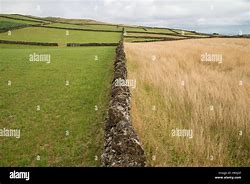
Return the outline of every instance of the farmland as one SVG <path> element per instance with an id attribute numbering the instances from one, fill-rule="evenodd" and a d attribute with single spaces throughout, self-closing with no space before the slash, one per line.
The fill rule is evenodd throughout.
<path id="1" fill-rule="evenodd" d="M 0 14 L 0 16 L 2 16 L 10 19 L 15 20 L 15 19 L 19 21 L 24 21 L 24 20 L 32 22 L 39 22 L 46 23 L 50 23 L 50 21 L 45 20 L 47 19 L 42 19 L 30 16 L 26 16 L 15 14 L 7 15 L 9 14 Z"/>
<path id="2" fill-rule="evenodd" d="M 0 21 L 0 29 L 3 30 L 17 27 L 25 25 L 25 24 L 20 23 L 16 23 L 5 21 Z"/>
<path id="3" fill-rule="evenodd" d="M 29 28 L 25 28 L 16 30 L 13 30 L 11 36 L 10 35 L 9 37 L 7 33 L 1 33 L 0 35 L 0 39 L 5 40 L 19 41 L 48 42 L 64 44 L 72 42 L 79 43 L 116 43 L 119 41 L 120 37 L 120 33 L 93 32 L 89 31 L 80 31 L 72 30 L 68 31 L 68 36 L 66 30 L 58 29 L 35 27 L 30 28 L 29 26 Z"/>
<path id="4" fill-rule="evenodd" d="M 126 38 L 125 41 L 128 42 L 140 42 L 155 41 L 162 41 L 162 39 L 156 38 Z"/>
<path id="5" fill-rule="evenodd" d="M 0 33 L 0 40 L 38 42 L 44 43 L 49 42 L 53 42 L 58 43 L 60 47 L 37 46 L 9 44 L 0 44 L 1 51 L 0 54 L 0 121 L 1 130 L 6 129 L 20 129 L 20 138 L 1 137 L 0 142 L 0 166 L 100 166 L 103 146 L 103 133 L 104 119 L 106 115 L 107 103 L 109 98 L 110 86 L 113 74 L 113 62 L 115 54 L 115 47 L 66 47 L 66 43 L 117 43 L 120 39 L 121 33 L 97 32 L 71 30 L 66 34 L 67 30 L 38 27 L 28 27 L 12 30 L 10 35 L 7 31 Z M 14 26 L 34 24 L 33 19 L 15 15 L 8 15 L 17 18 L 26 19 L 24 20 L 1 18 L 1 29 L 5 30 L 6 27 L 10 29 Z M 48 56 L 49 60 L 30 60 L 32 55 Z M 43 59 L 47 57 L 39 57 Z"/>
<path id="6" fill-rule="evenodd" d="M 114 60 L 119 69 L 117 76 L 124 76 L 128 71 L 128 79 L 136 80 L 136 88 L 132 89 L 132 103 L 131 114 L 133 126 L 138 134 L 146 156 L 147 166 L 241 166 L 250 165 L 249 128 L 249 89 L 249 70 L 250 44 L 249 39 L 237 38 L 217 38 L 213 35 L 199 33 L 192 31 L 167 28 L 148 27 L 106 23 L 87 19 L 71 19 L 48 17 L 43 18 L 16 14 L 0 14 L 0 134 L 2 129 L 18 129 L 22 132 L 20 138 L 0 136 L 0 166 L 102 166 L 101 158 L 104 148 L 104 125 L 111 96 L 111 86 L 114 75 Z M 201 62 L 201 54 L 205 57 L 210 53 L 218 53 L 224 61 L 219 64 L 214 62 Z M 123 62 L 123 56 L 116 57 L 116 46 L 123 37 L 127 63 Z M 191 130 L 193 136 L 185 137 L 174 136 L 172 131 L 180 129 Z M 129 97 L 126 102 L 130 100 L 130 93 L 115 91 L 118 101 L 125 94 Z M 131 43 L 133 42 L 155 42 L 153 43 Z"/>
<path id="7" fill-rule="evenodd" d="M 18 20 L 9 18 L 3 17 L 0 16 L 0 21 L 10 22 L 24 24 L 35 25 L 39 24 L 39 23 L 28 20 Z"/>
<path id="8" fill-rule="evenodd" d="M 119 31 L 122 31 L 122 27 L 117 26 L 113 25 L 100 25 L 94 24 L 96 25 L 90 24 L 86 24 L 78 25 L 74 24 L 60 23 L 55 23 L 47 25 L 50 27 L 68 28 L 84 29 L 101 30 Z"/>
<path id="9" fill-rule="evenodd" d="M 94 160 L 96 154 L 99 158 L 101 154 L 103 118 L 105 111 L 109 89 L 109 85 L 112 75 L 112 60 L 114 56 L 114 48 L 110 47 L 98 48 L 67 48 L 63 49 L 55 48 L 34 48 L 30 47 L 24 48 L 1 48 L 0 58 L 6 58 L 1 61 L 1 89 L 1 105 L 0 103 L 1 111 L 1 127 L 16 128 L 20 128 L 22 132 L 21 139 L 13 139 L 5 138 L 1 139 L 0 165 L 5 166 L 90 166 L 98 165 L 99 161 Z M 29 54 L 34 53 L 49 53 L 51 57 L 51 64 L 29 62 Z M 39 154 L 41 160 L 37 162 L 36 158 Z M 11 81 L 12 85 L 8 86 L 6 81 Z M 95 55 L 98 55 L 98 61 L 95 61 Z M 67 87 L 65 81 L 70 81 Z M 68 130 L 70 136 L 65 136 Z M 39 104 L 40 110 L 36 111 Z M 94 110 L 96 106 L 99 110 Z"/>
<path id="10" fill-rule="evenodd" d="M 250 119 L 249 112 L 250 91 L 249 80 L 250 66 L 248 60 L 250 56 L 250 41 L 247 39 L 210 39 L 188 40 L 168 42 L 146 43 L 126 43 L 125 47 L 128 64 L 129 78 L 137 81 L 137 86 L 132 93 L 132 118 L 134 126 L 140 137 L 146 153 L 148 165 L 151 166 L 239 166 L 250 165 L 250 150 L 249 123 Z M 205 53 L 220 53 L 223 57 L 222 63 L 214 62 L 202 62 L 200 56 Z M 187 130 L 192 131 L 192 135 L 184 137 L 178 136 L 172 131 Z"/>

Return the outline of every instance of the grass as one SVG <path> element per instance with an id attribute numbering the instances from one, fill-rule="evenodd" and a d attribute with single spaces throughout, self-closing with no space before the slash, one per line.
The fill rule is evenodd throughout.
<path id="1" fill-rule="evenodd" d="M 171 31 L 172 30 L 165 28 L 167 29 L 159 28 L 150 28 L 136 27 L 132 28 L 134 27 L 125 27 L 125 30 L 129 32 L 130 31 L 134 32 L 138 32 L 153 33 L 163 33 L 172 34 L 176 34 L 175 32 Z"/>
<path id="2" fill-rule="evenodd" d="M 125 37 L 125 41 L 128 42 L 139 42 L 156 41 L 162 41 L 163 38 L 168 38 L 181 39 L 186 37 L 183 37 L 175 35 L 164 35 L 158 34 L 142 33 L 127 33 L 127 36 L 144 37 L 149 37 L 147 38 L 137 38 Z M 157 38 L 158 37 L 160 38 Z"/>
<path id="3" fill-rule="evenodd" d="M 173 38 L 184 38 L 186 37 L 181 37 L 181 34 L 180 36 L 176 35 L 167 35 L 157 34 L 143 33 L 127 33 L 127 36 L 137 36 L 152 37 L 158 37 Z"/>
<path id="4" fill-rule="evenodd" d="M 1 49 L 0 56 L 0 92 L 0 122 L 1 128 L 16 128 L 21 129 L 21 139 L 1 137 L 0 142 L 0 166 L 99 166 L 102 152 L 103 138 L 103 123 L 106 112 L 112 74 L 115 47 L 64 48 L 43 48 L 28 46 L 20 46 L 0 45 Z M 43 62 L 28 62 L 29 54 L 51 54 L 51 63 L 47 64 Z M 10 79 L 12 83 L 11 87 L 6 84 Z M 41 110 L 37 112 L 37 105 L 40 105 Z M 94 61 L 95 55 L 98 55 L 98 61 Z M 67 79 L 69 82 L 69 86 L 64 85 Z M 39 154 L 41 160 L 36 160 Z M 99 159 L 95 161 L 95 154 Z M 98 110 L 94 111 L 97 104 Z M 67 137 L 66 131 L 70 131 Z"/>
<path id="5" fill-rule="evenodd" d="M 40 21 L 45 23 L 49 23 L 49 21 L 38 19 L 24 16 L 16 14 L 0 14 L 0 17 L 2 15 L 7 17 L 14 18 L 24 19 L 28 21 Z"/>
<path id="6" fill-rule="evenodd" d="M 125 27 L 125 30 L 129 32 L 129 31 L 136 32 L 145 32 L 146 35 L 148 32 L 148 34 L 153 33 L 159 33 L 159 35 L 163 36 L 165 36 L 160 33 L 168 34 L 173 34 L 173 36 L 176 35 L 176 36 L 180 36 L 181 37 L 183 32 L 182 30 L 170 29 L 164 28 L 166 29 L 162 28 L 147 28 L 143 29 L 143 27 Z M 203 37 L 207 37 L 207 35 L 204 35 L 202 34 L 189 31 L 184 31 L 184 35 L 187 36 L 191 36 L 195 37 L 196 36 Z M 144 34 L 144 33 L 127 33 L 130 34 Z M 156 35 L 158 34 L 154 34 L 153 36 Z"/>
<path id="7" fill-rule="evenodd" d="M 147 32 L 154 32 L 159 33 L 163 33 L 176 34 L 172 31 L 170 30 L 172 29 L 167 29 L 155 28 L 147 28 Z"/>
<path id="8" fill-rule="evenodd" d="M 149 38 L 125 38 L 125 42 L 139 42 L 154 41 L 163 41 L 161 39 L 151 38 L 153 39 Z"/>
<path id="9" fill-rule="evenodd" d="M 34 22 L 30 21 L 26 20 L 28 21 L 24 20 L 17 20 L 9 18 L 1 17 L 0 18 L 0 22 L 9 22 L 21 24 L 36 25 L 41 23 L 38 22 Z"/>
<path id="10" fill-rule="evenodd" d="M 0 30 L 4 30 L 13 28 L 18 27 L 25 25 L 26 24 L 16 23 L 4 21 L 0 21 Z"/>
<path id="11" fill-rule="evenodd" d="M 52 21 L 67 23 L 78 24 L 83 24 L 90 23 L 94 24 L 95 23 L 99 23 L 103 24 L 103 22 L 99 22 L 94 20 L 88 19 L 68 19 L 56 17 L 48 17 L 44 18 L 45 20 Z"/>
<path id="12" fill-rule="evenodd" d="M 173 29 L 172 30 L 180 34 L 184 34 L 185 36 L 200 37 L 207 37 L 209 36 L 201 33 L 199 33 L 185 30 Z"/>
<path id="13" fill-rule="evenodd" d="M 63 44 L 71 42 L 76 43 L 116 43 L 119 41 L 120 37 L 120 33 L 99 32 L 83 31 L 79 31 L 71 30 L 70 29 L 68 37 L 66 34 L 66 30 L 57 29 L 45 28 L 39 28 L 34 27 L 30 28 L 25 28 L 12 31 L 12 35 L 10 36 L 9 37 L 7 33 L 1 33 L 0 35 L 0 39 L 7 40 L 38 42 L 47 42 Z"/>
<path id="14" fill-rule="evenodd" d="M 109 30 L 118 31 L 122 31 L 122 27 L 114 25 L 87 25 L 90 29 L 101 30 Z"/>
<path id="15" fill-rule="evenodd" d="M 29 27 L 12 31 L 11 37 L 6 33 L 0 33 L 0 39 L 16 41 L 43 42 L 56 42 L 61 47 L 50 47 L 4 44 L 0 44 L 0 128 L 21 128 L 21 139 L 1 137 L 0 142 L 0 166 L 100 166 L 101 162 L 100 157 L 103 150 L 103 124 L 107 108 L 113 72 L 113 61 L 115 53 L 115 47 L 96 47 L 60 48 L 67 43 L 117 43 L 120 39 L 121 33 L 98 32 L 69 30 L 69 36 L 65 35 L 67 30 L 37 27 Z M 181 142 L 168 136 L 166 132 L 172 127 L 181 126 L 184 119 L 178 118 L 178 113 L 183 112 L 185 118 L 190 118 L 191 111 L 185 111 L 191 102 L 187 101 L 180 101 L 179 96 L 175 96 L 176 91 L 171 89 L 171 93 L 166 93 L 164 86 L 160 84 L 159 79 L 164 81 L 168 76 L 164 76 L 165 72 L 170 73 L 171 68 L 177 73 L 176 66 L 165 68 L 159 65 L 156 73 L 150 74 L 154 68 L 146 60 L 149 54 L 156 53 L 161 51 L 165 54 L 166 47 L 149 47 L 137 49 L 132 47 L 138 44 L 127 46 L 134 48 L 127 53 L 129 60 L 129 76 L 143 78 L 138 83 L 140 91 L 133 91 L 133 120 L 145 147 L 149 166 L 165 165 L 196 165 L 200 161 L 187 161 L 191 154 L 196 153 L 195 142 L 187 143 L 193 152 L 189 152 L 185 142 Z M 44 20 L 60 21 L 66 23 L 53 23 L 48 25 L 58 27 L 121 31 L 123 26 L 109 25 L 91 25 L 87 23 L 102 23 L 91 20 L 52 18 L 44 18 Z M 246 160 L 245 154 L 249 152 L 248 148 L 240 148 L 241 154 L 235 151 L 238 139 L 234 134 L 230 134 L 230 144 L 225 141 L 227 137 L 223 137 L 223 141 L 226 142 L 231 155 L 232 165 L 240 164 Z M 40 24 L 36 22 L 32 22 L 33 18 L 28 18 L 21 15 L 6 15 L 16 18 L 22 18 L 28 21 L 10 19 L 0 17 L 0 26 L 5 27 L 20 25 Z M 135 33 L 132 35 L 150 36 L 149 32 L 174 33 L 168 29 L 144 29 L 140 27 L 128 27 L 124 26 L 127 31 L 138 31 L 146 33 Z M 29 55 L 34 53 L 41 54 L 50 54 L 52 63 L 48 64 L 42 62 L 28 62 Z M 146 108 L 153 104 L 157 104 L 157 108 L 169 110 L 167 111 L 157 111 L 157 116 Z M 155 38 L 126 38 L 126 41 L 143 41 L 156 40 Z M 248 137 L 244 135 L 239 145 L 248 145 Z M 171 106 L 163 101 L 169 102 L 165 95 L 172 95 L 173 102 Z M 161 118 L 172 121 L 169 125 L 162 123 Z M 211 143 L 212 138 L 208 140 L 203 138 L 202 143 Z M 168 111 L 173 107 L 178 110 L 172 114 Z M 156 162 L 150 160 L 153 155 L 157 155 Z M 177 51 L 177 47 L 173 47 L 170 55 Z M 208 148 L 216 153 L 216 149 L 212 145 Z M 212 129 L 216 126 L 211 123 L 208 128 Z M 158 80 L 155 84 L 148 77 Z M 202 150 L 198 158 L 208 150 Z M 85 24 L 87 25 L 72 25 L 67 23 Z M 93 60 L 97 54 L 99 61 Z M 10 79 L 12 86 L 6 85 Z M 42 108 L 37 112 L 37 104 Z M 244 125 L 238 127 L 245 131 Z M 186 50 L 192 46 L 186 44 Z M 150 34 L 156 38 L 158 34 Z M 169 144 L 171 149 L 165 150 Z M 64 85 L 69 80 L 69 86 Z M 194 123 L 190 120 L 192 129 Z M 237 164 L 235 160 L 240 157 Z M 157 122 L 157 125 L 152 123 L 147 122 Z M 247 106 L 243 106 L 244 112 Z M 98 111 L 94 110 L 97 105 Z M 202 125 L 206 128 L 204 121 Z M 172 81 L 177 78 L 172 77 Z M 206 94 L 203 89 L 202 94 Z M 37 160 L 38 155 L 41 159 Z"/>
<path id="16" fill-rule="evenodd" d="M 125 27 L 125 31 L 130 31 L 141 32 L 145 32 L 147 31 L 142 28 L 138 27 Z"/>
<path id="17" fill-rule="evenodd" d="M 48 48 L 55 48 L 55 46 L 45 46 L 47 47 L 43 46 L 31 45 L 23 45 L 19 44 L 21 45 L 17 44 L 0 44 L 0 48 L 3 49 L 3 48 L 18 49 L 23 49 L 30 48 L 28 49 L 33 48 L 37 48 L 41 49 Z"/>
<path id="18" fill-rule="evenodd" d="M 147 159 L 148 166 L 250 166 L 250 133 L 249 125 L 250 119 L 249 111 L 250 107 L 250 84 L 250 65 L 249 61 L 250 55 L 250 41 L 246 39 L 198 39 L 196 40 L 188 40 L 167 42 L 149 43 L 126 43 L 125 45 L 129 76 L 128 79 L 137 79 L 137 85 L 136 89 L 132 91 L 132 114 L 133 124 L 141 139 L 142 145 L 144 146 Z M 205 53 L 218 54 L 223 54 L 223 64 L 201 62 L 201 54 Z M 172 136 L 172 130 L 177 128 L 182 129 L 191 129 L 193 132 L 193 138 L 181 137 L 176 137 Z M 239 81 L 243 81 L 243 85 L 239 86 Z M 185 86 L 181 85 L 184 80 Z M 154 55 L 155 60 L 151 60 Z"/>
<path id="19" fill-rule="evenodd" d="M 115 47 L 83 47 L 73 48 L 49 47 L 5 44 L 0 44 L 1 51 L 0 56 L 1 59 L 0 64 L 0 128 L 17 128 L 21 129 L 21 139 L 1 137 L 0 143 L 0 166 L 100 166 L 101 162 L 100 158 L 103 150 L 103 125 L 107 107 L 107 103 L 109 98 L 110 86 L 113 74 L 113 61 L 115 53 Z M 55 42 L 62 46 L 69 42 L 80 43 L 117 43 L 120 39 L 121 33 L 95 32 L 87 31 L 77 31 L 69 30 L 69 36 L 65 35 L 67 30 L 44 28 L 29 27 L 16 30 L 12 30 L 11 37 L 6 32 L 0 34 L 0 39 L 18 41 L 43 42 Z M 51 60 L 50 65 L 43 62 L 28 62 L 29 55 L 34 53 L 39 54 L 50 54 Z M 30 21 L 24 21 L 2 18 L 1 26 L 4 27 L 14 24 L 18 26 L 21 22 L 27 25 Z M 41 111 L 37 111 L 37 104 L 41 107 Z M 65 24 L 70 28 L 74 28 L 74 25 Z M 10 87 L 7 84 L 10 79 L 12 83 Z M 99 61 L 94 61 L 97 54 Z M 66 86 L 66 81 L 69 81 L 69 86 Z M 37 156 L 40 156 L 41 160 L 37 160 Z M 11 21 L 6 23 L 5 19 Z M 58 26 L 65 26 L 63 23 Z M 98 106 L 98 110 L 94 109 Z M 69 133 L 68 137 L 65 133 Z"/>
<path id="20" fill-rule="evenodd" d="M 112 25 L 87 25 L 89 24 L 83 25 L 76 25 L 72 24 L 60 23 L 54 23 L 52 24 L 47 25 L 45 26 L 54 27 L 70 28 L 82 29 L 86 29 L 101 30 L 105 30 L 118 31 L 122 31 L 122 29 L 123 28 Z"/>

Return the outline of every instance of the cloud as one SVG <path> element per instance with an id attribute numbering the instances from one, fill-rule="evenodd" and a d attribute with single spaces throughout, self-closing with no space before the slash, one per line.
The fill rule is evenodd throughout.
<path id="1" fill-rule="evenodd" d="M 165 27 L 182 28 L 208 32 L 214 32 L 219 31 L 223 33 L 233 33 L 238 32 L 239 29 L 243 29 L 243 33 L 247 32 L 250 33 L 250 0 L 168 0 L 87 0 L 0 0 L 0 7 L 1 13 L 14 13 L 29 14 L 39 16 L 56 16 L 68 18 L 86 18 L 115 23 L 134 24 L 153 26 Z"/>

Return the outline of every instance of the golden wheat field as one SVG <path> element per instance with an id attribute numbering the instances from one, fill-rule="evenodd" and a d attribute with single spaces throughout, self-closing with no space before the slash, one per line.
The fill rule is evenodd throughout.
<path id="1" fill-rule="evenodd" d="M 215 38 L 211 39 L 199 39 L 165 42 L 143 43 L 125 43 L 125 47 L 128 71 L 128 79 L 136 79 L 136 88 L 132 90 L 132 116 L 133 124 L 139 136 L 146 153 L 147 161 L 147 166 L 250 166 L 250 129 L 249 129 L 250 117 L 250 39 L 238 39 Z"/>

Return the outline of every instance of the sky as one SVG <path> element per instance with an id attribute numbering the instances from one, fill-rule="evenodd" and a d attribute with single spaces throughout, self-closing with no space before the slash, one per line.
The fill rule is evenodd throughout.
<path id="1" fill-rule="evenodd" d="M 51 16 L 69 18 L 75 18 L 92 19 L 105 22 L 123 24 L 139 25 L 161 27 L 178 28 L 207 33 L 236 34 L 250 34 L 250 0 L 0 0 L 0 13 L 15 13 L 38 16 L 44 17 Z"/>

